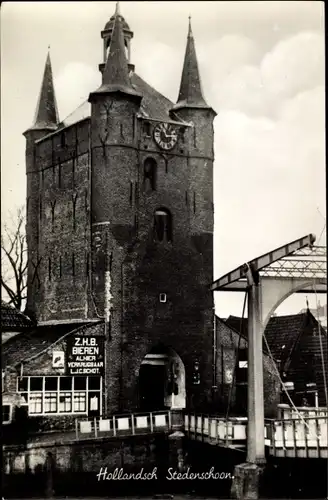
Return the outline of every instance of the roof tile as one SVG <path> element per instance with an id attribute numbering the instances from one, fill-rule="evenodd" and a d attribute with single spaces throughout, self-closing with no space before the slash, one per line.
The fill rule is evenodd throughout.
<path id="1" fill-rule="evenodd" d="M 15 308 L 9 304 L 1 300 L 1 330 L 2 332 L 10 330 L 17 330 L 19 331 L 31 328 L 35 325 L 34 324 L 31 319 Z"/>

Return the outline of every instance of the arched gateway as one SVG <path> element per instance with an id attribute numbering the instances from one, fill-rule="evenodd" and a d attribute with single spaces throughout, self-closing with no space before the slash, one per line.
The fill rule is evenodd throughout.
<path id="1" fill-rule="evenodd" d="M 156 346 L 145 356 L 140 366 L 139 373 L 138 387 L 139 391 L 139 403 L 140 409 L 147 410 L 178 409 L 185 408 L 186 404 L 185 371 L 184 365 L 180 357 L 172 348 L 164 346 Z"/>

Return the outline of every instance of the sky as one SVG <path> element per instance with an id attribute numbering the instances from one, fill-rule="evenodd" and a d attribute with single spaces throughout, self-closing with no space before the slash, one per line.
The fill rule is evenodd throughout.
<path id="1" fill-rule="evenodd" d="M 214 280 L 255 257 L 310 233 L 317 234 L 317 244 L 326 245 L 325 132 L 324 28 L 324 3 L 319 1 L 210 1 L 121 2 L 121 12 L 134 34 L 131 60 L 140 76 L 175 103 L 178 93 L 190 14 L 205 98 L 218 113 L 214 123 L 215 137 L 214 189 L 215 218 L 214 239 Z M 6 221 L 10 213 L 25 202 L 25 140 L 22 133 L 32 124 L 47 52 L 50 47 L 56 93 L 61 121 L 86 99 L 89 93 L 100 85 L 98 65 L 102 60 L 102 42 L 100 33 L 115 10 L 115 2 L 3 2 L 1 21 L 1 130 L 2 220 Z M 215 292 L 216 313 L 223 317 L 242 314 L 243 293 Z M 277 314 L 293 314 L 305 307 L 305 295 L 293 295 L 278 308 Z M 309 295 L 310 307 L 315 306 L 315 296 Z"/>

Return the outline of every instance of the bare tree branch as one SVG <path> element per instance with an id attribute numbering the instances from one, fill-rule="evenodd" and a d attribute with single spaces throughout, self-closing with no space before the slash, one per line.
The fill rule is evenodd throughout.
<path id="1" fill-rule="evenodd" d="M 1 280 L 1 286 L 5 293 L 9 298 L 9 303 L 13 304 L 17 309 L 22 310 L 26 296 L 25 291 L 27 287 L 27 245 L 25 231 L 25 211 L 23 207 L 18 210 L 11 225 L 5 224 L 1 239 L 1 248 L 2 252 L 1 269 L 2 273 Z"/>

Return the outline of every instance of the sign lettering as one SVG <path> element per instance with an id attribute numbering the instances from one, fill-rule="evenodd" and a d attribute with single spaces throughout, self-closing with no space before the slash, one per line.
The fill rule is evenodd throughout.
<path id="1" fill-rule="evenodd" d="M 104 340 L 102 337 L 94 336 L 76 336 L 67 339 L 67 371 L 69 375 L 102 375 L 104 371 Z"/>

